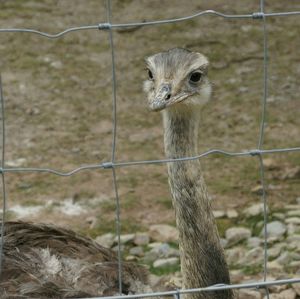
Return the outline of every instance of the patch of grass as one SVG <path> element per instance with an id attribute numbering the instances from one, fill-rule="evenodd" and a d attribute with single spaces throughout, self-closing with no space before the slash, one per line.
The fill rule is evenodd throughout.
<path id="1" fill-rule="evenodd" d="M 243 222 L 247 228 L 251 229 L 253 236 L 259 236 L 260 233 L 262 228 L 263 220 L 263 215 L 259 215 L 251 217 L 245 219 Z"/>
<path id="2" fill-rule="evenodd" d="M 233 226 L 232 220 L 225 218 L 221 218 L 223 219 L 216 219 L 216 221 L 218 229 L 220 236 L 221 237 L 225 237 L 225 233 L 227 229 Z"/>
<path id="3" fill-rule="evenodd" d="M 168 197 L 157 197 L 156 199 L 155 197 L 155 201 L 158 205 L 159 204 L 168 209 L 171 209 L 173 207 L 172 204 L 172 200 Z"/>
<path id="4" fill-rule="evenodd" d="M 155 268 L 152 266 L 150 267 L 150 271 L 151 273 L 159 276 L 166 275 L 172 273 L 174 273 L 180 271 L 180 264 L 175 265 L 169 266 L 168 266 L 160 268 Z"/>
<path id="5" fill-rule="evenodd" d="M 254 265 L 252 266 L 245 266 L 243 269 L 244 274 L 249 275 L 255 275 L 261 273 L 263 268 L 262 265 Z"/>

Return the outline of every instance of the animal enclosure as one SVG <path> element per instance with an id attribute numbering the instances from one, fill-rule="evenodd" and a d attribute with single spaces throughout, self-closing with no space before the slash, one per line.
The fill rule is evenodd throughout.
<path id="1" fill-rule="evenodd" d="M 116 210 L 114 219 L 105 223 L 112 231 L 112 226 L 116 221 L 116 233 L 119 237 L 122 229 L 122 196 L 127 198 L 127 214 L 138 203 L 137 194 L 130 192 L 134 188 L 150 193 L 153 188 L 166 189 L 166 178 L 161 176 L 162 169 L 159 165 L 197 159 L 206 160 L 205 169 L 209 169 L 212 174 L 208 178 L 208 185 L 217 176 L 216 182 L 211 188 L 226 201 L 230 195 L 226 183 L 243 191 L 234 195 L 241 196 L 251 189 L 250 181 L 259 179 L 261 185 L 260 194 L 264 207 L 264 229 L 268 221 L 267 208 L 267 186 L 269 177 L 265 170 L 264 157 L 288 155 L 289 165 L 297 166 L 299 162 L 299 120 L 295 119 L 298 113 L 296 100 L 298 88 L 295 77 L 290 79 L 287 86 L 278 91 L 276 87 L 283 85 L 282 77 L 273 78 L 270 71 L 286 67 L 279 61 L 275 66 L 269 64 L 269 42 L 275 38 L 268 30 L 269 23 L 274 22 L 284 23 L 287 18 L 298 20 L 300 13 L 296 3 L 288 12 L 261 1 L 245 9 L 231 11 L 231 7 L 224 7 L 225 11 L 218 9 L 220 2 L 214 1 L 213 7 L 199 8 L 188 14 L 152 17 L 137 22 L 120 18 L 122 9 L 132 9 L 134 1 L 115 2 L 106 1 L 103 5 L 102 15 L 98 17 L 103 22 L 95 21 L 83 26 L 78 14 L 78 23 L 67 24 L 58 34 L 50 34 L 45 23 L 41 32 L 37 23 L 30 28 L 21 22 L 22 28 L 17 29 L 19 20 L 12 22 L 11 28 L 5 29 L 5 21 L 1 23 L 0 34 L 8 37 L 1 44 L 2 52 L 10 42 L 13 46 L 19 38 L 24 45 L 26 54 L 19 68 L 20 73 L 14 77 L 14 71 L 7 72 L 22 51 L 17 51 L 0 67 L 4 69 L 1 85 L 2 139 L 2 157 L 1 161 L 3 220 L 10 200 L 18 194 L 11 190 L 17 186 L 27 200 L 46 191 L 45 198 L 49 198 L 52 190 L 56 195 L 66 186 L 64 197 L 68 197 L 73 187 L 79 198 L 91 197 L 88 191 L 95 193 L 109 188 L 115 200 L 114 206 L 109 202 L 107 209 Z M 143 82 L 141 63 L 144 57 L 156 51 L 155 45 L 175 32 L 183 34 L 184 38 L 177 37 L 177 45 L 200 50 L 202 44 L 209 57 L 209 49 L 223 48 L 210 59 L 213 68 L 211 78 L 218 72 L 224 71 L 224 77 L 245 61 L 254 64 L 255 71 L 248 65 L 243 65 L 238 76 L 243 80 L 255 76 L 253 87 L 241 85 L 237 94 L 233 89 L 243 82 L 217 78 L 215 96 L 221 97 L 220 81 L 227 87 L 226 99 L 231 98 L 231 94 L 235 95 L 232 107 L 249 93 L 253 103 L 245 103 L 245 109 L 254 109 L 250 115 L 243 116 L 240 105 L 234 116 L 227 104 L 221 107 L 214 106 L 215 110 L 208 110 L 204 117 L 213 117 L 206 125 L 206 135 L 214 135 L 207 146 L 203 146 L 198 156 L 167 160 L 156 149 L 162 147 L 159 143 L 161 139 L 158 116 L 149 117 L 142 100 L 137 100 L 144 97 L 139 86 Z M 220 55 L 226 48 L 241 46 L 235 42 L 237 37 L 232 35 L 228 45 L 222 38 L 222 33 L 216 36 L 218 40 L 212 39 L 204 31 L 200 37 L 201 44 L 197 43 L 193 34 L 179 31 L 186 21 L 189 27 L 197 28 L 197 20 L 208 19 L 214 24 L 238 30 L 239 22 L 245 22 L 241 30 L 249 41 L 252 37 L 261 47 L 259 52 L 251 42 L 247 47 L 256 49 L 247 56 L 237 55 L 234 61 L 228 62 L 226 54 Z M 268 245 L 265 236 L 263 272 L 263 281 L 227 286 L 215 286 L 191 292 L 240 288 L 266 287 L 271 285 L 297 283 L 300 279 L 267 280 Z M 34 85 L 25 85 L 28 75 L 26 71 L 29 67 L 42 69 L 44 76 L 50 75 L 44 82 L 39 82 L 40 96 L 48 98 L 48 104 L 35 101 Z M 248 159 L 240 174 L 249 167 L 253 170 L 240 179 L 242 183 L 236 183 L 237 171 L 233 179 L 221 181 L 231 170 L 226 163 L 235 163 L 232 168 L 238 168 L 239 159 Z M 55 51 L 55 47 L 66 50 L 61 54 L 67 66 L 76 65 L 76 71 L 67 68 L 61 77 L 64 66 L 49 53 L 49 49 Z M 285 195 L 291 199 L 300 191 L 297 182 L 289 185 L 290 189 L 280 198 L 275 194 L 271 194 L 279 203 Z M 90 39 L 94 40 L 89 46 L 93 51 L 88 60 L 77 56 L 77 45 L 82 50 Z M 149 50 L 145 53 L 138 49 L 141 35 L 147 36 Z M 284 44 L 291 42 L 297 50 L 297 36 L 287 33 L 282 38 Z M 169 292 L 153 293 L 146 296 L 169 295 L 179 296 L 190 290 L 180 290 Z M 39 44 L 40 50 L 31 51 L 26 39 L 33 36 L 31 42 Z M 91 70 L 96 65 L 106 76 L 101 77 L 102 83 Z M 58 140 L 35 149 L 36 138 L 42 143 L 50 139 Z M 117 52 L 126 38 L 131 45 L 124 51 Z M 286 109 L 276 98 L 290 97 Z M 55 156 L 65 156 L 69 151 L 72 157 L 55 162 Z M 127 94 L 132 95 L 131 84 L 136 95 L 132 104 L 127 98 Z M 288 144 L 281 141 L 283 134 L 292 134 Z M 244 124 L 251 133 L 232 129 Z M 288 63 L 296 76 L 297 60 Z M 20 79 L 18 90 L 5 92 Z M 222 171 L 217 174 L 210 170 L 209 162 Z M 64 103 L 56 102 L 55 98 L 62 98 L 75 96 Z M 78 136 L 74 143 L 68 143 L 69 133 Z M 20 100 L 13 104 L 13 97 L 23 97 L 30 107 Z M 134 111 L 126 115 L 120 115 L 120 108 Z M 271 113 L 282 109 L 285 119 Z M 21 128 L 28 120 L 30 135 Z M 119 267 L 122 268 L 121 249 L 119 239 Z M 217 123 L 225 123 L 227 128 L 213 126 Z M 149 209 L 149 205 L 140 205 L 137 209 Z M 137 229 L 131 222 L 126 230 Z M 131 67 L 139 70 L 131 77 Z M 283 54 L 279 51 L 273 55 L 278 59 Z M 285 55 L 290 54 L 294 49 L 286 48 Z M 144 194 L 147 201 L 151 201 L 151 194 Z M 162 34 L 157 28 L 168 26 Z M 15 159 L 30 156 L 25 162 Z M 122 183 L 131 188 L 120 190 Z M 66 180 L 68 176 L 72 183 L 68 188 Z M 122 293 L 122 280 L 120 271 L 120 293 Z M 143 183 L 138 177 L 143 174 L 142 179 L 151 183 Z M 15 117 L 21 122 L 10 124 Z M 288 110 L 292 110 L 294 116 L 289 118 Z M 224 133 L 224 138 L 217 132 L 219 128 Z M 144 176 L 149 168 L 151 177 Z M 49 157 L 44 157 L 43 151 L 49 152 Z M 103 181 L 103 186 L 98 186 L 97 180 Z M 135 299 L 146 295 L 132 295 Z M 58 117 L 63 120 L 57 127 Z M 27 14 L 25 6 L 21 16 Z M 205 49 L 205 42 L 212 47 Z M 162 193 L 165 205 L 166 193 Z M 130 66 L 124 62 L 128 57 Z M 35 79 L 42 74 L 37 71 Z M 21 148 L 16 153 L 12 148 Z M 90 179 L 93 183 L 92 188 L 88 183 Z M 57 27 L 50 27 L 55 33 Z M 50 97 L 46 90 L 52 90 Z M 50 12 L 43 8 L 45 15 Z M 39 130 L 35 138 L 31 136 Z M 271 106 L 274 101 L 278 107 Z M 90 124 L 92 133 L 88 134 Z M 284 90 L 290 90 L 287 96 Z M 127 130 L 122 129 L 128 123 Z M 232 122 L 225 122 L 232 117 Z M 48 121 L 47 127 L 42 123 Z M 100 177 L 99 172 L 106 173 Z M 95 10 L 98 5 L 92 4 Z M 99 127 L 98 118 L 102 121 Z M 114 15 L 115 9 L 120 11 Z M 52 78 L 57 81 L 53 85 Z M 98 134 L 102 138 L 99 143 Z M 146 213 L 138 216 L 146 217 Z M 96 55 L 98 48 L 101 53 Z M 70 93 L 64 92 L 65 87 Z M 146 7 L 151 11 L 151 5 Z M 5 53 L 0 60 L 5 59 Z M 10 137 L 13 132 L 17 135 Z"/>

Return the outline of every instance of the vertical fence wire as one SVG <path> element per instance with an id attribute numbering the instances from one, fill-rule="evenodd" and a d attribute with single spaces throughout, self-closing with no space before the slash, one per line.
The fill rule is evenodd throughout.
<path id="1" fill-rule="evenodd" d="M 1 173 L 2 195 L 2 217 L 1 230 L 0 251 L 0 274 L 1 276 L 3 265 L 3 259 L 4 239 L 5 225 L 7 202 L 6 198 L 5 181 L 5 173 L 3 170 L 5 166 L 5 119 L 4 104 L 4 100 L 2 84 L 2 78 L 0 74 L 0 104 L 1 114 L 0 112 L 1 120 L 1 131 L 2 135 L 1 142 Z"/>
<path id="2" fill-rule="evenodd" d="M 106 3 L 107 23 L 109 24 L 108 29 L 111 58 L 112 85 L 112 137 L 111 160 L 113 164 L 115 162 L 116 148 L 117 123 L 117 107 L 116 84 L 116 78 L 115 57 L 115 53 L 113 37 L 113 33 L 112 29 L 110 25 L 112 21 L 112 14 L 111 1 L 107 0 Z M 121 234 L 120 206 L 119 192 L 118 191 L 116 171 L 114 167 L 111 167 L 112 171 L 113 187 L 115 195 L 116 206 L 115 215 L 116 228 L 116 232 L 118 243 L 118 272 L 119 290 L 119 294 L 122 294 L 122 261 Z"/>
<path id="3" fill-rule="evenodd" d="M 266 19 L 264 14 L 265 12 L 265 0 L 260 0 L 260 11 L 262 15 L 262 20 L 263 46 L 263 74 L 262 87 L 263 91 L 261 105 L 261 119 L 258 144 L 258 149 L 262 149 L 263 147 L 265 131 L 266 119 L 267 107 L 268 85 L 268 49 L 267 28 Z M 264 224 L 263 228 L 264 234 L 263 252 L 264 250 L 263 265 L 263 281 L 267 281 L 268 267 L 268 233 L 267 229 L 268 217 L 268 211 L 266 189 L 267 187 L 265 181 L 265 172 L 262 155 L 258 155 L 259 160 L 260 178 L 262 189 L 262 193 L 261 198 L 263 205 Z M 266 285 L 265 290 L 267 299 L 269 299 L 269 290 Z"/>

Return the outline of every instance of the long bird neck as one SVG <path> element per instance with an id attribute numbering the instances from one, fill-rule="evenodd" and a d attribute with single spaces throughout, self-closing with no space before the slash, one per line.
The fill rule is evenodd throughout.
<path id="1" fill-rule="evenodd" d="M 176 162 L 168 163 L 169 184 L 171 189 L 173 205 L 175 210 L 176 225 L 179 231 L 179 243 L 181 255 L 181 269 L 185 288 L 193 288 L 204 287 L 216 284 L 224 283 L 229 284 L 229 274 L 220 242 L 218 233 L 212 212 L 211 205 L 201 171 L 199 159 L 194 161 Z M 172 110 L 165 110 L 163 115 L 165 135 L 165 151 L 168 158 L 177 158 L 189 156 L 193 156 L 197 154 L 198 118 L 197 111 L 186 111 L 182 114 Z M 220 292 L 212 292 L 196 293 L 188 295 L 187 298 L 198 299 L 202 298 L 211 299 L 221 299 L 233 298 L 232 291 L 222 291 Z"/>

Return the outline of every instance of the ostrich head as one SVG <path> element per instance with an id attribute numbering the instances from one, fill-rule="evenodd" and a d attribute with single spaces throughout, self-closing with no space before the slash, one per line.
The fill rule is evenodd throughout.
<path id="1" fill-rule="evenodd" d="M 211 87 L 207 77 L 208 61 L 206 57 L 199 53 L 180 48 L 175 48 L 167 51 L 156 54 L 147 58 L 146 60 L 148 75 L 148 79 L 144 83 L 144 90 L 147 94 L 148 98 L 148 103 L 151 110 L 158 111 L 168 108 L 180 109 L 187 108 L 195 109 L 208 101 L 211 93 Z"/>

